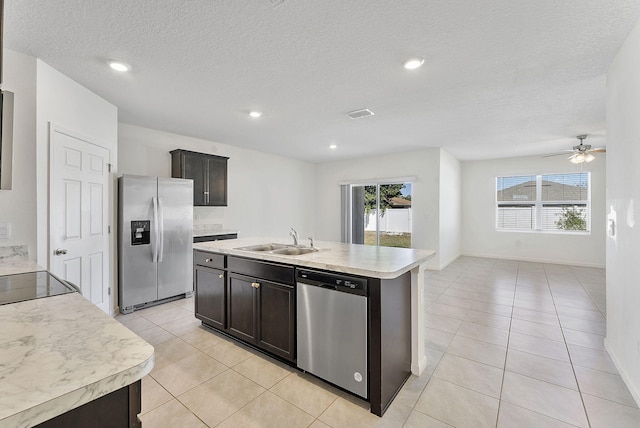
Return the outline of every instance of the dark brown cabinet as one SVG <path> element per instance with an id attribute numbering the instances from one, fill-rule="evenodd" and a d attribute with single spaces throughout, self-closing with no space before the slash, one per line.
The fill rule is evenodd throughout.
<path id="1" fill-rule="evenodd" d="M 229 333 L 276 355 L 293 361 L 295 357 L 294 348 L 295 326 L 295 288 L 291 285 L 280 284 L 265 280 L 257 279 L 231 273 L 229 277 L 228 309 Z"/>
<path id="2" fill-rule="evenodd" d="M 296 308 L 294 267 L 280 264 L 263 262 L 200 251 L 194 251 L 194 272 L 196 296 L 196 317 L 209 326 L 216 328 L 245 342 L 289 361 L 295 362 L 295 320 Z"/>
<path id="3" fill-rule="evenodd" d="M 257 313 L 258 323 L 257 342 L 260 347 L 272 353 L 292 361 L 295 360 L 295 311 L 295 288 L 291 285 L 278 284 L 262 280 L 256 296 L 257 302 Z"/>
<path id="4" fill-rule="evenodd" d="M 254 280 L 250 278 L 231 273 L 229 276 L 229 291 L 227 299 L 228 314 L 228 332 L 233 335 L 250 343 L 255 343 L 257 335 L 256 301 L 255 296 L 256 292 Z"/>
<path id="5" fill-rule="evenodd" d="M 271 353 L 291 361 L 295 361 L 295 287 L 291 284 L 285 284 L 235 273 L 229 273 L 227 301 L 228 317 L 228 333 Z M 263 268 L 268 272 L 272 268 L 278 270 L 280 266 L 266 263 L 250 262 L 256 266 Z M 234 264 L 230 262 L 230 270 Z"/>
<path id="6" fill-rule="evenodd" d="M 195 300 L 195 309 L 196 317 L 210 325 L 222 329 L 226 328 L 226 309 L 225 305 L 226 295 L 225 271 L 201 266 L 196 266 L 194 270 L 195 288 L 196 299 Z"/>
<path id="7" fill-rule="evenodd" d="M 237 239 L 239 234 L 235 233 L 227 233 L 229 234 L 213 235 L 194 236 L 193 242 L 195 243 L 204 242 L 209 242 L 221 240 Z"/>
<path id="8" fill-rule="evenodd" d="M 141 381 L 139 380 L 133 383 L 64 413 L 40 424 L 36 425 L 36 428 L 60 428 L 79 427 L 112 428 L 141 428 L 142 424 L 138 416 L 141 411 Z"/>
<path id="9" fill-rule="evenodd" d="M 172 159 L 172 177 L 179 178 L 192 179 L 194 183 L 194 206 L 227 206 L 227 164 L 228 158 L 220 156 L 189 151 L 181 149 L 177 149 L 170 152 Z"/>
<path id="10" fill-rule="evenodd" d="M 226 329 L 226 283 L 225 256 L 199 251 L 194 251 L 194 271 L 195 307 L 195 316 L 210 326 L 222 329 Z"/>

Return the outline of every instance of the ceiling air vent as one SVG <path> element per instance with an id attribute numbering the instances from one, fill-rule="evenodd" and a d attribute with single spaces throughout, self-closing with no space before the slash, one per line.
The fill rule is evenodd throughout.
<path id="1" fill-rule="evenodd" d="M 284 0 L 266 0 L 275 8 L 279 6 L 286 1 Z"/>
<path id="2" fill-rule="evenodd" d="M 357 119 L 370 116 L 375 115 L 375 113 L 368 109 L 358 109 L 360 110 L 355 110 L 347 113 L 348 116 L 352 119 Z"/>

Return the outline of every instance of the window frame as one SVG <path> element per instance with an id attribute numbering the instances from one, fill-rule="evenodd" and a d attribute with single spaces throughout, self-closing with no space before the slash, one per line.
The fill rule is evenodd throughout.
<path id="1" fill-rule="evenodd" d="M 495 177 L 494 195 L 495 201 L 495 231 L 502 232 L 536 233 L 557 234 L 584 235 L 590 235 L 591 231 L 591 173 L 587 171 L 579 172 L 544 173 L 532 174 L 504 175 Z M 577 174 L 586 174 L 587 190 L 586 200 L 552 200 L 546 201 L 542 200 L 542 182 L 544 176 L 561 175 L 574 175 Z M 543 214 L 545 205 L 585 205 L 586 215 L 586 230 L 543 229 Z M 498 201 L 499 192 L 498 185 L 500 178 L 531 177 L 535 178 L 536 183 L 535 200 L 527 201 Z M 500 227 L 499 222 L 500 205 L 531 206 L 534 210 L 533 217 L 535 227 L 530 229 L 521 229 Z"/>
<path id="2" fill-rule="evenodd" d="M 414 195 L 417 178 L 413 176 L 406 177 L 379 179 L 355 180 L 351 180 L 339 183 L 342 188 L 341 193 L 341 211 L 342 223 L 341 228 L 342 242 L 353 244 L 353 211 L 352 207 L 353 195 L 353 189 L 356 187 L 365 187 L 367 186 L 376 187 L 376 200 L 378 208 L 380 201 L 380 186 L 399 184 L 410 184 L 412 200 Z M 385 246 L 380 244 L 380 226 L 379 217 L 376 220 L 376 247 Z M 411 242 L 409 247 L 400 247 L 403 248 L 414 248 L 414 224 L 413 219 L 410 219 L 411 230 L 409 231 Z M 364 243 L 361 245 L 369 245 Z"/>

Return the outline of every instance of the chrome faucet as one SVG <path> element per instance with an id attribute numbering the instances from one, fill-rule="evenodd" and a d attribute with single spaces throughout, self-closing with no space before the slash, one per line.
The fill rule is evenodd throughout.
<path id="1" fill-rule="evenodd" d="M 298 234 L 296 230 L 292 228 L 291 229 L 290 236 L 292 236 L 294 242 L 294 246 L 298 246 Z"/>
<path id="2" fill-rule="evenodd" d="M 311 249 L 315 249 L 314 245 L 314 241 L 313 237 L 309 236 L 308 238 L 310 241 L 310 247 Z"/>

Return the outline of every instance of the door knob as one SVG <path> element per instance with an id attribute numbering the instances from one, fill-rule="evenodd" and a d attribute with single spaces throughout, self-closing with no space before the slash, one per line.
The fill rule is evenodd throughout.
<path id="1" fill-rule="evenodd" d="M 57 249 L 55 250 L 54 251 L 54 255 L 65 255 L 67 254 L 67 250 L 65 249 Z"/>

